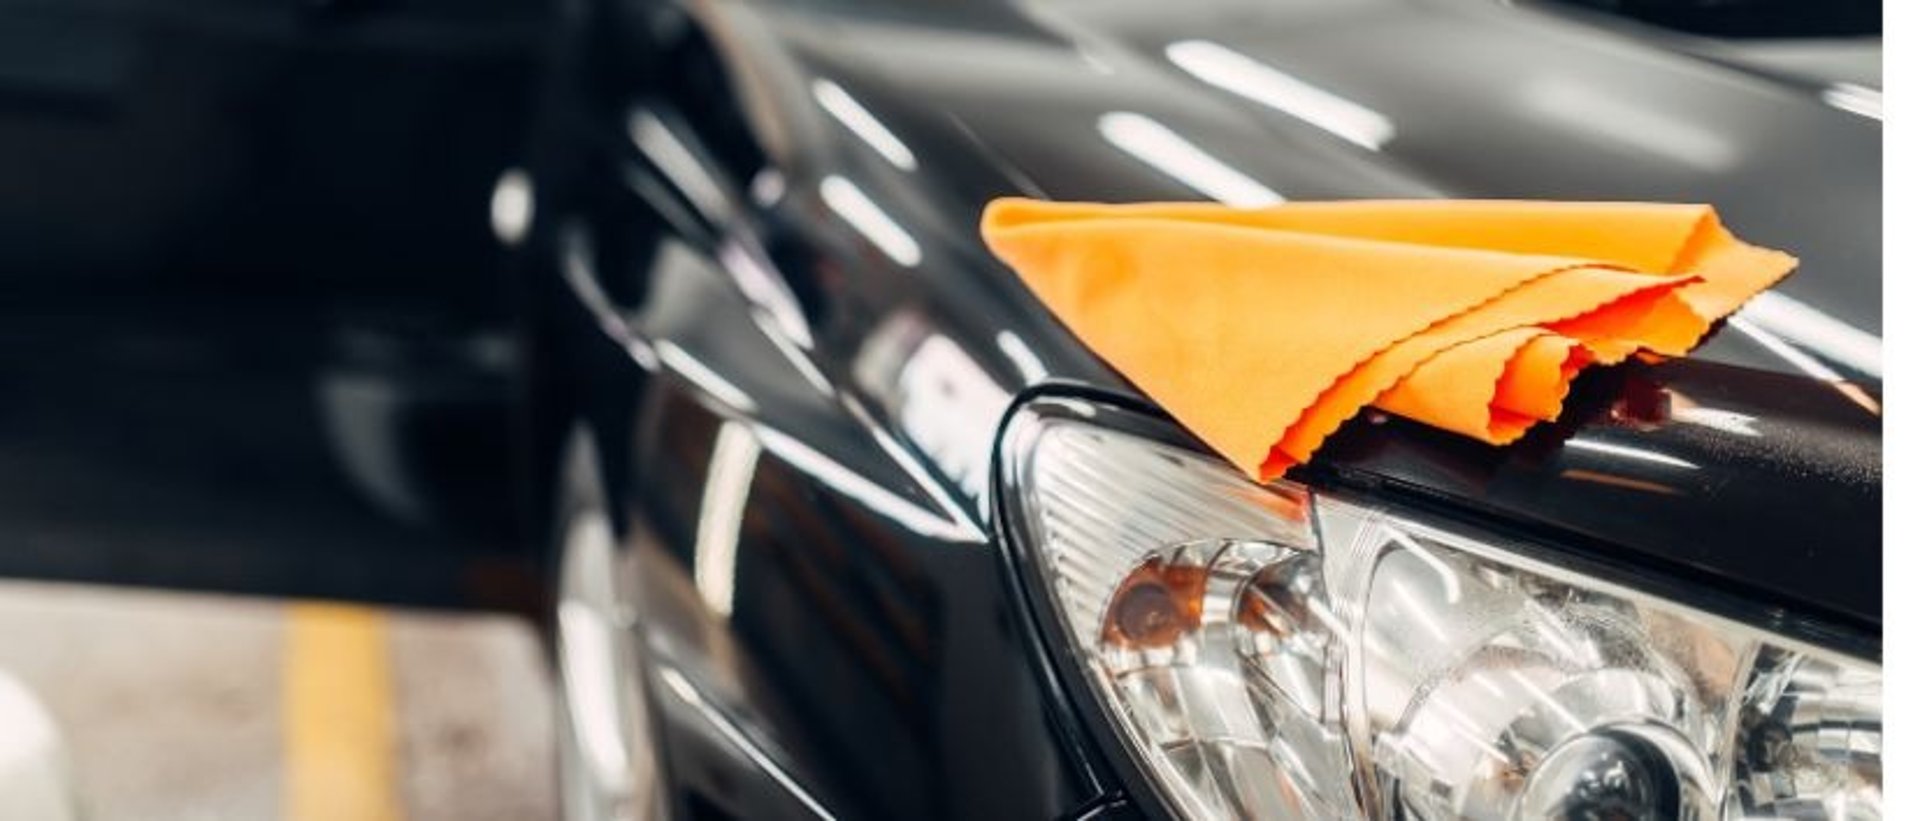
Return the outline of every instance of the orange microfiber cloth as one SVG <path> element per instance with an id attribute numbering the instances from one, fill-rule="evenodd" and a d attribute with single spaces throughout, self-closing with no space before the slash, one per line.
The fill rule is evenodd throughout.
<path id="1" fill-rule="evenodd" d="M 1742 243 L 1723 227 L 1711 207 L 1699 205 L 1501 201 L 1363 201 L 1285 204 L 1255 209 L 1184 203 L 1121 205 L 1054 203 L 1009 198 L 988 205 L 981 228 L 987 244 L 1075 334 L 1195 433 L 1249 475 L 1265 481 L 1306 460 L 1340 424 L 1368 405 L 1495 444 L 1511 443 L 1536 421 L 1556 418 L 1572 378 L 1586 364 L 1616 362 L 1638 351 L 1679 356 L 1695 345 L 1711 324 L 1790 272 L 1797 262 L 1790 255 Z"/>

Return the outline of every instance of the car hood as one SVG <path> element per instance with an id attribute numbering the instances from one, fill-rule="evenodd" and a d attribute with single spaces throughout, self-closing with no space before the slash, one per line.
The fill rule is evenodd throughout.
<path id="1" fill-rule="evenodd" d="M 948 332 L 974 348 L 1007 350 L 1009 336 L 1052 377 L 1132 393 L 1129 383 L 1081 349 L 980 246 L 973 227 L 984 202 L 1001 194 L 1098 201 L 1449 197 L 1710 202 L 1742 237 L 1798 255 L 1801 270 L 1721 326 L 1688 359 L 1594 369 L 1580 379 L 1564 418 L 1499 449 L 1378 414 L 1346 426 L 1308 467 L 1322 480 L 1408 496 L 1525 530 L 1635 569 L 1652 568 L 1800 613 L 1877 629 L 1880 617 L 1881 132 L 1873 87 L 1760 70 L 1708 42 L 1536 8 L 1466 0 L 1248 0 L 1171 5 L 1155 0 L 1069 1 L 1018 5 L 824 3 L 781 8 L 804 33 L 787 32 L 811 76 L 831 78 L 833 94 L 860 101 L 848 129 L 881 128 L 817 159 L 857 184 L 903 233 L 930 241 L 921 269 L 963 267 L 987 297 L 952 298 L 954 271 L 929 272 L 928 291 L 952 313 L 992 313 L 992 321 L 959 317 Z M 1878 42 L 1850 44 L 1854 67 L 1878 62 Z M 954 262 L 935 253 L 940 237 L 955 246 Z"/>

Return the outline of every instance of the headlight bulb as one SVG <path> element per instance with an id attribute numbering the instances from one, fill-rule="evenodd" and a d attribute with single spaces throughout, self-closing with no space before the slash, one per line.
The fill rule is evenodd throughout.
<path id="1" fill-rule="evenodd" d="M 1529 777 L 1521 809 L 1523 817 L 1569 821 L 1654 821 L 1681 818 L 1678 779 L 1664 753 L 1633 735 L 1605 731 L 1580 736 L 1557 747 L 1546 759 L 1538 763 Z"/>

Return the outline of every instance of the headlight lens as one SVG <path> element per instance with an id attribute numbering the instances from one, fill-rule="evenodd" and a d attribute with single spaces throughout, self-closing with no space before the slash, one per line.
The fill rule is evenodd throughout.
<path id="1" fill-rule="evenodd" d="M 1491 819 L 1880 818 L 1881 670 L 1875 665 L 1548 563 L 1463 533 L 1291 485 L 1254 486 L 1222 462 L 1177 444 L 1158 422 L 1077 400 L 1041 400 L 1017 415 L 1002 445 L 1002 515 L 1022 554 L 1021 573 L 1064 646 L 1122 741 L 1163 800 L 1186 817 Z"/>

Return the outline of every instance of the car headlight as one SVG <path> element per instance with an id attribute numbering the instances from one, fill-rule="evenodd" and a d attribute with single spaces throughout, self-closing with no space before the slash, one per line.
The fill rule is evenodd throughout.
<path id="1" fill-rule="evenodd" d="M 1017 411 L 1001 441 L 999 518 L 1017 556 L 1013 564 L 1055 656 L 1079 671 L 1107 729 L 1164 805 L 1189 818 L 1634 819 L 1879 818 L 1881 803 L 1881 669 L 1875 662 L 1735 621 L 1581 571 L 1510 542 L 1285 483 L 1254 485 L 1219 460 L 1191 448 L 1165 422 L 1075 399 L 1040 399 Z"/>

